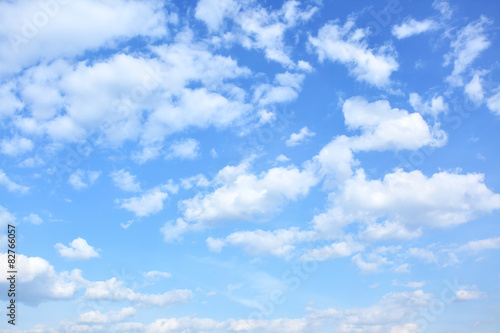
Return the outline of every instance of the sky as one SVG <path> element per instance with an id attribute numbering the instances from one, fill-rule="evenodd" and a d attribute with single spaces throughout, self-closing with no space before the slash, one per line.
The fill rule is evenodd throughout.
<path id="1" fill-rule="evenodd" d="M 119 332 L 422 333 L 498 332 L 500 325 L 500 130 L 500 7 L 493 1 L 331 0 L 278 1 L 228 0 L 171 1 L 165 0 L 0 0 L 0 270 L 7 277 L 8 228 L 16 227 L 16 325 L 8 324 L 9 280 L 0 279 L 0 332 Z"/>

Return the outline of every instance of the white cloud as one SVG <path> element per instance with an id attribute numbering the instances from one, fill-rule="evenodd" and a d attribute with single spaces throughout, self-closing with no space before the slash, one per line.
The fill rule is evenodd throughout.
<path id="1" fill-rule="evenodd" d="M 31 305 L 37 305 L 42 302 L 46 301 L 55 300 L 71 299 L 75 296 L 76 292 L 82 288 L 86 282 L 81 275 L 81 271 L 75 270 L 68 272 L 56 273 L 53 266 L 43 258 L 37 257 L 28 257 L 21 254 L 16 254 L 17 264 L 17 269 L 19 273 L 16 280 L 17 288 L 24 291 L 18 294 L 17 300 Z M 7 264 L 7 254 L 0 254 L 0 268 L 4 272 L 8 271 Z M 8 280 L 2 279 L 0 284 L 7 284 Z"/>
<path id="2" fill-rule="evenodd" d="M 121 39 L 139 36 L 149 37 L 154 39 L 166 36 L 166 20 L 162 1 L 127 1 L 119 0 L 112 4 L 101 1 L 84 0 L 76 2 L 54 1 L 52 5 L 34 0 L 26 0 L 14 2 L 1 2 L 0 7 L 0 34 L 5 36 L 0 45 L 0 73 L 11 73 L 30 66 L 40 61 L 45 61 L 49 62 L 59 56 L 75 56 L 81 54 L 86 50 L 112 45 Z M 87 17 L 94 17 L 92 24 L 88 24 Z"/>
<path id="3" fill-rule="evenodd" d="M 286 156 L 282 154 L 280 154 L 280 155 L 276 157 L 276 161 L 279 162 L 284 163 L 290 161 L 290 160 L 291 159 Z"/>
<path id="4" fill-rule="evenodd" d="M 300 133 L 292 133 L 289 139 L 286 141 L 286 145 L 290 147 L 298 145 L 307 141 L 307 138 L 315 135 L 315 133 L 310 131 L 307 126 L 302 128 L 299 132 Z"/>
<path id="5" fill-rule="evenodd" d="M 338 228 L 353 222 L 359 222 L 368 225 L 367 230 L 373 229 L 375 224 L 383 223 L 382 228 L 389 227 L 399 231 L 401 236 L 409 238 L 420 235 L 420 227 L 437 228 L 446 228 L 466 223 L 492 211 L 500 208 L 500 195 L 494 193 L 484 185 L 484 176 L 480 174 L 460 174 L 444 172 L 437 173 L 428 178 L 419 171 L 406 172 L 399 170 L 385 175 L 382 180 L 367 180 L 364 171 L 359 169 L 354 177 L 346 180 L 340 191 L 331 196 L 332 206 L 327 212 L 316 216 L 312 221 L 317 230 L 325 235 L 338 233 Z M 372 230 L 372 237 L 377 235 L 376 230 Z M 382 232 L 381 236 L 382 240 L 386 236 Z"/>
<path id="6" fill-rule="evenodd" d="M 301 256 L 301 261 L 323 261 L 331 259 L 350 256 L 355 253 L 363 250 L 364 246 L 361 244 L 352 240 L 352 239 L 348 237 L 346 241 L 336 242 L 318 249 L 309 250 Z"/>
<path id="7" fill-rule="evenodd" d="M 83 323 L 94 324 L 105 324 L 123 321 L 129 318 L 134 315 L 135 315 L 136 311 L 133 307 L 127 307 L 129 308 L 124 308 L 119 311 L 110 311 L 106 313 L 102 313 L 99 311 L 92 311 L 85 313 L 81 314 L 77 320 L 77 322 Z"/>
<path id="8" fill-rule="evenodd" d="M 441 0 L 435 0 L 432 5 L 434 9 L 439 10 L 444 19 L 450 19 L 453 13 L 453 10 L 450 5 L 449 2 Z"/>
<path id="9" fill-rule="evenodd" d="M 302 74 L 286 72 L 275 75 L 274 85 L 268 84 L 260 84 L 255 90 L 253 99 L 258 105 L 265 106 L 270 104 L 290 102 L 298 97 L 298 92 L 300 91 L 302 82 L 306 76 Z"/>
<path id="10" fill-rule="evenodd" d="M 169 273 L 158 271 L 148 271 L 150 272 L 145 272 L 144 275 L 148 280 L 158 280 L 162 278 L 170 278 L 172 275 Z"/>
<path id="11" fill-rule="evenodd" d="M 37 215 L 38 214 L 31 213 L 30 215 L 23 218 L 23 221 L 27 221 L 33 224 L 38 225 L 42 223 L 43 221 L 44 220 Z"/>
<path id="12" fill-rule="evenodd" d="M 222 239 L 207 238 L 207 244 L 210 250 L 214 252 L 220 252 L 223 246 L 229 245 L 242 247 L 245 252 L 254 255 L 269 255 L 287 258 L 295 248 L 294 244 L 308 240 L 313 237 L 313 233 L 301 231 L 297 228 L 292 228 L 288 229 L 282 229 L 271 231 L 258 230 L 252 231 L 243 231 L 235 232 Z"/>
<path id="13" fill-rule="evenodd" d="M 454 67 L 450 76 L 447 77 L 447 81 L 456 86 L 462 86 L 463 82 L 461 74 L 465 72 L 466 70 L 481 53 L 489 47 L 491 43 L 488 39 L 485 33 L 485 28 L 491 24 L 491 21 L 484 16 L 480 16 L 482 17 L 478 20 L 469 24 L 458 32 L 456 39 L 452 41 L 451 46 L 454 50 L 445 56 L 445 64 L 449 64 L 452 60 Z"/>
<path id="14" fill-rule="evenodd" d="M 24 105 L 13 92 L 14 88 L 14 83 L 8 83 L 6 84 L 0 85 L 0 99 L 2 102 L 0 105 L 0 120 L 5 117 L 11 116 L 24 107 Z"/>
<path id="15" fill-rule="evenodd" d="M 383 265 L 391 264 L 386 257 L 384 257 L 377 253 L 370 253 L 365 256 L 366 260 L 364 259 L 362 254 L 357 254 L 352 257 L 352 260 L 358 267 L 363 273 L 372 273 L 379 272 Z"/>
<path id="16" fill-rule="evenodd" d="M 173 159 L 177 158 L 180 159 L 196 159 L 199 155 L 199 147 L 200 143 L 197 140 L 190 138 L 178 141 L 171 144 L 167 153 L 166 158 Z"/>
<path id="17" fill-rule="evenodd" d="M 140 184 L 140 183 L 136 181 L 136 176 L 131 174 L 123 169 L 119 170 L 111 173 L 111 176 L 115 185 L 116 186 L 125 191 L 133 192 L 137 192 L 141 191 Z"/>
<path id="18" fill-rule="evenodd" d="M 6 187 L 9 192 L 18 192 L 22 194 L 24 194 L 28 192 L 30 188 L 29 187 L 20 185 L 10 180 L 4 172 L 4 171 L 0 169 L 0 185 L 2 185 Z"/>
<path id="19" fill-rule="evenodd" d="M 476 286 L 470 286 L 472 287 L 467 286 L 463 286 L 458 290 L 456 292 L 456 301 L 468 301 L 477 299 L 485 297 L 486 295 L 485 293 L 478 291 Z"/>
<path id="20" fill-rule="evenodd" d="M 387 86 L 390 82 L 390 75 L 399 68 L 393 51 L 387 46 L 383 46 L 376 49 L 369 49 L 366 39 L 368 30 L 360 29 L 356 29 L 354 21 L 350 19 L 342 26 L 329 23 L 324 26 L 320 29 L 317 37 L 310 37 L 309 40 L 314 47 L 319 56 L 319 60 L 329 59 L 343 64 L 348 67 L 350 74 L 354 76 L 358 81 L 363 81 L 378 87 Z"/>
<path id="21" fill-rule="evenodd" d="M 184 218 L 188 221 L 197 221 L 208 225 L 228 220 L 241 221 L 266 218 L 271 214 L 279 210 L 286 201 L 296 201 L 298 197 L 306 195 L 311 187 L 319 181 L 312 173 L 306 170 L 301 171 L 293 167 L 287 168 L 279 167 L 273 168 L 257 176 L 247 172 L 248 165 L 244 163 L 236 167 L 228 166 L 221 170 L 215 179 L 222 180 L 222 184 L 214 192 L 207 194 L 198 194 L 193 198 L 182 201 L 181 208 Z"/>
<path id="22" fill-rule="evenodd" d="M 412 18 L 413 19 L 408 19 L 404 21 L 401 25 L 395 25 L 392 29 L 392 33 L 395 37 L 399 39 L 403 39 L 411 36 L 420 34 L 424 32 L 436 29 L 437 27 L 436 23 L 433 20 L 427 19 L 420 21 L 418 21 Z"/>
<path id="23" fill-rule="evenodd" d="M 497 92 L 497 93 L 489 98 L 488 97 L 487 104 L 488 107 L 494 114 L 499 115 L 500 115 L 500 91 Z"/>
<path id="24" fill-rule="evenodd" d="M 74 189 L 79 190 L 86 188 L 94 184 L 100 176 L 101 172 L 99 171 L 86 171 L 79 169 L 78 169 L 68 177 L 68 182 Z"/>
<path id="25" fill-rule="evenodd" d="M 0 146 L 0 152 L 6 155 L 14 156 L 21 155 L 32 150 L 34 146 L 31 140 L 21 137 L 15 137 L 11 139 L 5 139 L 1 141 Z"/>
<path id="26" fill-rule="evenodd" d="M 198 175 L 187 178 L 185 178 L 181 179 L 181 186 L 185 189 L 190 189 L 194 187 L 192 186 L 201 187 L 206 187 L 210 185 L 210 181 L 203 175 L 202 174 L 198 174 Z"/>
<path id="27" fill-rule="evenodd" d="M 485 250 L 494 249 L 500 249 L 500 237 L 496 237 L 498 238 L 492 238 L 474 241 L 471 241 L 464 245 L 460 247 L 459 247 L 457 251 L 468 251 L 477 252 Z"/>
<path id="28" fill-rule="evenodd" d="M 139 217 L 148 216 L 160 212 L 163 208 L 163 202 L 168 196 L 167 192 L 163 191 L 159 188 L 155 188 L 148 191 L 139 197 L 134 197 L 127 199 L 122 200 L 120 207 L 132 212 Z"/>
<path id="29" fill-rule="evenodd" d="M 402 240 L 407 240 L 420 237 L 422 234 L 422 229 L 418 228 L 413 230 L 407 228 L 403 225 L 397 222 L 391 221 L 385 221 L 381 223 L 372 222 L 368 224 L 360 233 L 360 237 L 367 240 L 372 241 L 379 241 Z"/>
<path id="30" fill-rule="evenodd" d="M 473 77 L 469 83 L 465 85 L 465 92 L 468 97 L 475 103 L 480 105 L 483 101 L 484 97 L 484 92 L 481 81 L 481 77 L 480 73 L 475 73 Z"/>
<path id="31" fill-rule="evenodd" d="M 428 114 L 432 115 L 436 117 L 442 113 L 446 113 L 448 111 L 449 107 L 442 96 L 435 96 L 430 100 L 423 102 L 421 96 L 416 93 L 411 93 L 409 100 L 410 105 L 414 108 L 414 110 L 422 114 Z"/>
<path id="32" fill-rule="evenodd" d="M 234 15 L 239 10 L 241 5 L 236 2 L 232 0 L 200 0 L 197 4 L 195 10 L 195 18 L 204 22 L 211 31 L 218 31 L 226 16 Z"/>
<path id="33" fill-rule="evenodd" d="M 168 307 L 177 304 L 183 304 L 188 302 L 192 297 L 192 292 L 189 290 L 174 290 L 161 294 L 145 294 L 137 293 L 130 289 L 123 286 L 123 283 L 115 278 L 112 278 L 106 281 L 91 282 L 87 288 L 84 297 L 88 299 L 95 300 L 122 301 L 128 301 L 141 306 L 153 306 Z"/>
<path id="34" fill-rule="evenodd" d="M 95 249 L 87 243 L 86 239 L 77 238 L 71 242 L 68 247 L 60 243 L 55 244 L 55 249 L 58 251 L 60 256 L 72 260 L 86 260 L 99 257 L 99 255 Z"/>

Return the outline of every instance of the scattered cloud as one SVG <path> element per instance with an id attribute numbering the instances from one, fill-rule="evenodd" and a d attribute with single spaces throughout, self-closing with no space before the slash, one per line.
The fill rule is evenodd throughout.
<path id="1" fill-rule="evenodd" d="M 437 24 L 431 19 L 427 19 L 420 21 L 416 20 L 412 18 L 406 20 L 400 25 L 395 25 L 392 29 L 392 33 L 396 38 L 401 39 L 407 38 L 411 36 L 417 35 L 437 28 Z"/>
<path id="2" fill-rule="evenodd" d="M 0 185 L 2 185 L 6 187 L 9 192 L 17 192 L 23 194 L 27 193 L 30 189 L 30 188 L 26 186 L 20 185 L 10 180 L 3 170 L 0 169 Z"/>
<path id="3" fill-rule="evenodd" d="M 95 183 L 102 173 L 99 171 L 86 171 L 78 169 L 70 175 L 68 179 L 68 183 L 76 190 L 81 190 L 87 188 Z"/>
<path id="4" fill-rule="evenodd" d="M 297 133 L 292 133 L 290 137 L 286 142 L 286 145 L 290 147 L 296 146 L 307 141 L 308 138 L 314 136 L 315 134 L 316 133 L 309 131 L 308 127 L 304 127 Z"/>
<path id="5" fill-rule="evenodd" d="M 136 181 L 136 176 L 131 174 L 123 169 L 117 171 L 113 171 L 111 174 L 112 179 L 115 185 L 116 186 L 125 191 L 132 192 L 141 192 L 140 183 Z"/>
<path id="6" fill-rule="evenodd" d="M 55 248 L 58 252 L 60 256 L 72 260 L 86 260 L 99 257 L 99 255 L 93 247 L 88 244 L 86 240 L 79 237 L 74 240 L 69 244 L 70 246 L 68 247 L 60 243 L 55 244 Z"/>

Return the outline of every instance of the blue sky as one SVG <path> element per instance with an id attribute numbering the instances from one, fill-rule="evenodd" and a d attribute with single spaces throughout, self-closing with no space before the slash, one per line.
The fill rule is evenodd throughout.
<path id="1" fill-rule="evenodd" d="M 7 272 L 7 225 L 17 225 L 17 326 L 6 323 L 7 280 L 1 281 L 2 332 L 318 332 L 409 333 L 432 332 L 497 332 L 500 325 L 500 227 L 500 160 L 498 150 L 500 117 L 499 6 L 489 1 L 304 1 L 200 0 L 196 2 L 113 0 L 0 1 L 0 180 L 1 270 Z"/>

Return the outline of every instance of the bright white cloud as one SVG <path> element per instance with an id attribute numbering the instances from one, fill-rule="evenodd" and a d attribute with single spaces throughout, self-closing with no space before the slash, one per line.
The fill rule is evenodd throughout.
<path id="1" fill-rule="evenodd" d="M 410 248 L 408 252 L 409 255 L 415 257 L 424 261 L 428 263 L 436 263 L 439 261 L 438 260 L 435 254 L 431 251 L 427 249 L 419 248 Z"/>
<path id="2" fill-rule="evenodd" d="M 81 54 L 86 50 L 112 45 L 120 39 L 138 36 L 157 38 L 166 36 L 167 32 L 166 25 L 167 19 L 162 9 L 164 4 L 160 1 L 129 1 L 117 0 L 112 4 L 101 1 L 85 0 L 74 2 L 63 1 L 41 2 L 33 0 L 25 0 L 14 2 L 1 2 L 0 7 L 0 34 L 7 36 L 0 43 L 0 73 L 11 73 L 34 64 L 41 60 L 50 61 L 59 56 L 75 56 Z M 88 24 L 87 17 L 93 17 L 92 24 Z"/>
<path id="3" fill-rule="evenodd" d="M 177 158 L 178 159 L 196 159 L 199 155 L 199 148 L 200 142 L 192 138 L 188 138 L 188 139 L 177 141 L 171 144 L 167 153 L 166 158 L 173 159 Z"/>
<path id="4" fill-rule="evenodd" d="M 214 192 L 206 194 L 198 194 L 194 198 L 182 201 L 181 208 L 184 218 L 188 221 L 195 221 L 209 224 L 227 220 L 238 221 L 250 220 L 266 218 L 271 214 L 277 211 L 287 201 L 294 201 L 308 193 L 309 189 L 317 183 L 318 179 L 310 172 L 306 170 L 301 171 L 294 167 L 287 168 L 279 167 L 273 168 L 257 176 L 247 172 L 245 164 L 237 167 L 229 166 L 221 170 L 216 178 L 220 179 L 225 178 L 222 184 Z M 241 169 L 236 174 L 232 173 L 239 168 Z"/>
<path id="5" fill-rule="evenodd" d="M 34 146 L 32 141 L 26 138 L 20 137 L 15 137 L 11 139 L 5 139 L 0 142 L 0 152 L 3 154 L 13 156 L 21 155 L 32 150 Z"/>
<path id="6" fill-rule="evenodd" d="M 131 174 L 123 169 L 119 170 L 111 173 L 111 176 L 115 185 L 116 186 L 125 191 L 132 192 L 137 192 L 141 191 L 140 184 L 140 183 L 136 181 L 136 176 Z"/>
<path id="7" fill-rule="evenodd" d="M 68 247 L 60 243 L 55 244 L 55 249 L 58 251 L 60 256 L 72 260 L 87 260 L 93 258 L 99 257 L 99 255 L 93 247 L 88 244 L 86 240 L 79 237 L 74 240 L 69 244 L 70 246 Z"/>
<path id="8" fill-rule="evenodd" d="M 298 133 L 292 133 L 289 139 L 285 142 L 287 146 L 291 147 L 294 146 L 298 145 L 305 142 L 307 138 L 311 137 L 315 135 L 315 133 L 310 131 L 307 126 L 301 129 Z"/>
<path id="9" fill-rule="evenodd" d="M 452 41 L 451 46 L 454 50 L 445 56 L 445 64 L 450 64 L 453 60 L 453 70 L 450 76 L 448 76 L 446 80 L 450 83 L 457 86 L 463 86 L 463 80 L 461 76 L 479 55 L 491 45 L 491 43 L 485 33 L 485 30 L 492 22 L 484 16 L 480 16 L 482 17 L 478 20 L 469 24 L 458 32 L 456 39 Z"/>
<path id="10" fill-rule="evenodd" d="M 155 189 L 150 190 L 139 197 L 134 197 L 127 199 L 122 200 L 120 207 L 132 212 L 137 216 L 140 217 L 148 216 L 160 212 L 163 208 L 163 201 L 168 197 L 168 193 L 158 188 L 153 188 Z"/>
<path id="11" fill-rule="evenodd" d="M 88 299 L 95 300 L 122 301 L 128 301 L 135 304 L 143 306 L 153 306 L 168 307 L 177 304 L 183 304 L 188 302 L 192 297 L 192 292 L 189 290 L 174 290 L 161 294 L 145 294 L 137 293 L 130 289 L 123 286 L 123 283 L 115 278 L 112 278 L 106 281 L 92 282 L 87 288 L 84 297 Z"/>
<path id="12" fill-rule="evenodd" d="M 157 271 L 150 271 L 144 273 L 144 277 L 148 279 L 149 280 L 158 280 L 162 278 L 170 278 L 172 275 L 169 273 Z"/>
<path id="13" fill-rule="evenodd" d="M 314 235 L 310 232 L 301 231 L 297 228 L 292 228 L 288 229 L 282 229 L 271 231 L 258 230 L 252 231 L 242 231 L 233 233 L 222 239 L 207 238 L 207 242 L 208 248 L 214 252 L 220 252 L 223 246 L 228 245 L 242 247 L 245 252 L 254 255 L 269 255 L 287 258 L 295 248 L 294 244 L 312 239 Z"/>
<path id="14" fill-rule="evenodd" d="M 378 87 L 387 86 L 390 82 L 390 75 L 399 68 L 394 52 L 387 46 L 382 46 L 376 49 L 370 49 L 366 40 L 368 30 L 355 28 L 354 20 L 350 19 L 342 26 L 329 23 L 322 27 L 319 31 L 317 37 L 311 37 L 308 39 L 318 54 L 320 62 L 327 59 L 344 64 L 348 68 L 351 75 L 355 77 L 358 81 L 363 81 Z"/>
<path id="15" fill-rule="evenodd" d="M 436 24 L 433 20 L 427 19 L 420 21 L 418 21 L 412 18 L 413 19 L 408 19 L 404 21 L 401 25 L 395 25 L 392 29 L 392 33 L 395 37 L 399 39 L 403 39 L 411 36 L 420 34 L 424 32 L 432 30 L 437 28 Z"/>
<path id="16" fill-rule="evenodd" d="M 18 192 L 22 194 L 24 194 L 28 192 L 30 188 L 26 186 L 20 185 L 10 180 L 4 172 L 4 171 L 0 169 L 0 185 L 2 185 L 6 187 L 9 192 Z"/>
<path id="17" fill-rule="evenodd" d="M 457 291 L 456 292 L 456 301 L 468 301 L 477 299 L 482 298 L 486 296 L 487 295 L 483 292 L 478 291 L 476 286 L 463 286 Z"/>
<path id="18" fill-rule="evenodd" d="M 325 213 L 316 216 L 313 222 L 317 230 L 325 235 L 338 233 L 338 228 L 357 221 L 368 225 L 365 236 L 377 238 L 377 231 L 384 227 L 399 230 L 401 238 L 411 238 L 420 234 L 420 227 L 435 228 L 444 228 L 466 223 L 492 211 L 500 208 L 500 195 L 492 192 L 484 183 L 484 176 L 479 174 L 461 174 L 442 172 L 427 177 L 419 171 L 405 172 L 401 170 L 397 170 L 384 176 L 383 180 L 367 180 L 364 172 L 360 168 L 355 176 L 347 180 L 340 191 L 332 196 L 332 207 Z M 382 231 L 379 235 L 380 239 L 388 238 Z M 378 223 L 383 223 L 381 227 L 373 227 Z"/>
<path id="19" fill-rule="evenodd" d="M 17 295 L 17 300 L 31 305 L 37 305 L 42 302 L 46 301 L 57 300 L 72 299 L 75 295 L 77 291 L 84 287 L 86 282 L 81 275 L 81 271 L 75 270 L 68 272 L 57 273 L 52 265 L 44 259 L 39 257 L 28 257 L 21 254 L 16 254 L 18 275 L 16 281 L 18 290 L 25 290 Z M 9 270 L 7 266 L 7 254 L 0 254 L 0 269 L 5 272 Z M 2 278 L 0 284 L 7 285 L 8 281 Z"/>
<path id="20" fill-rule="evenodd" d="M 77 190 L 81 190 L 90 186 L 94 184 L 97 180 L 100 177 L 101 173 L 100 171 L 86 171 L 79 169 L 78 169 L 70 175 L 68 179 L 68 183 L 75 189 Z"/>

